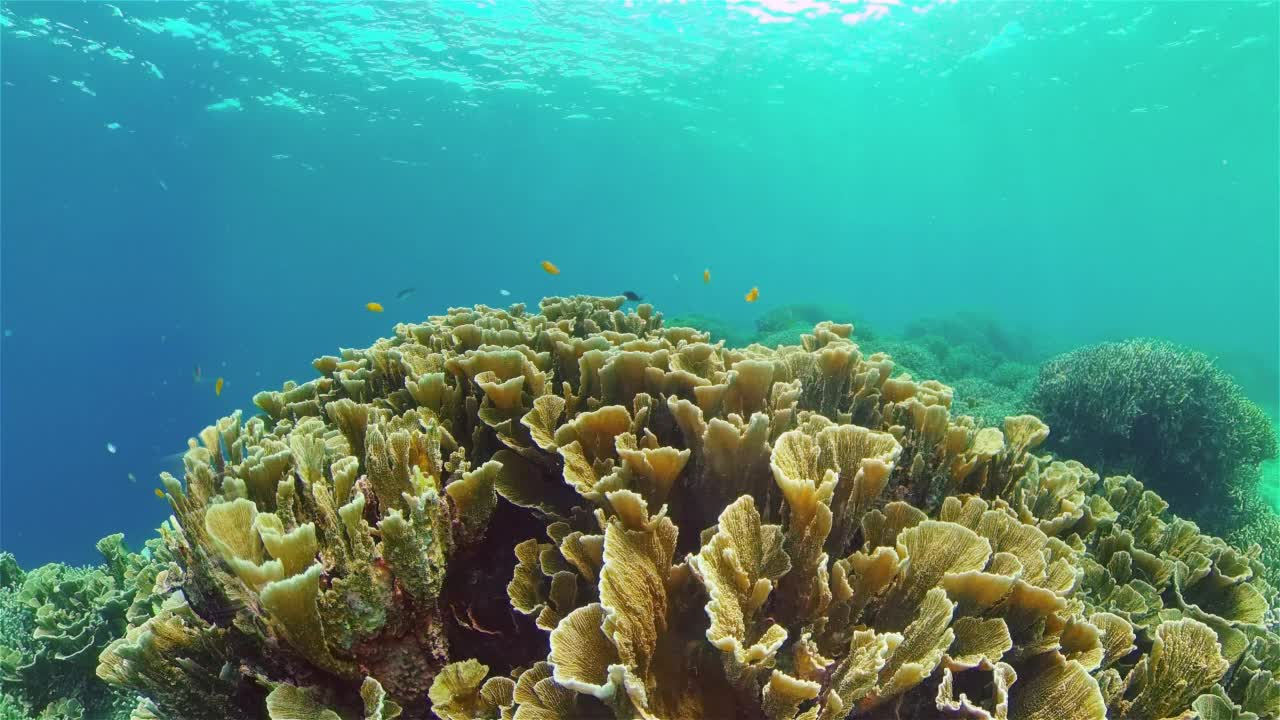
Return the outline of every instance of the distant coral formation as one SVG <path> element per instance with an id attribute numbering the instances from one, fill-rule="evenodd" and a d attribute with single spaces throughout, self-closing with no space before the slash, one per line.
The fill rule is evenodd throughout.
<path id="1" fill-rule="evenodd" d="M 1277 455 L 1277 439 L 1270 419 L 1238 386 L 1205 355 L 1165 342 L 1148 339 L 1088 346 L 1054 358 L 1042 366 L 1033 396 L 1034 405 L 1054 430 L 1053 448 L 1106 472 L 1124 472 L 1148 479 L 1178 512 L 1190 514 L 1222 533 L 1250 525 L 1252 533 L 1269 532 L 1262 525 L 1272 525 L 1270 545 L 1280 544 L 1280 535 L 1274 529 L 1280 521 L 1258 496 L 1258 464 Z"/>
<path id="2" fill-rule="evenodd" d="M 129 580 L 138 589 L 120 611 L 130 628 L 100 654 L 97 676 L 141 696 L 134 720 L 303 720 L 659 718 L 989 718 L 1043 720 L 1277 717 L 1280 713 L 1276 589 L 1264 579 L 1259 547 L 1235 548 L 1170 513 L 1164 501 L 1129 474 L 1101 477 L 1083 464 L 1039 453 L 1050 429 L 1033 415 L 1012 415 L 990 428 L 954 412 L 953 388 L 933 380 L 896 378 L 890 356 L 860 352 L 849 326 L 820 321 L 793 346 L 731 349 L 691 327 L 667 327 L 647 304 L 623 313 L 623 298 L 547 298 L 536 315 L 523 307 L 456 309 L 420 324 L 402 324 L 371 347 L 315 360 L 319 378 L 255 396 L 260 417 L 229 416 L 202 431 L 185 456 L 185 478 L 163 477 L 173 514 L 162 530 L 164 551 Z"/>
<path id="3" fill-rule="evenodd" d="M 670 318 L 668 324 L 675 326 L 695 327 L 709 336 L 709 343 L 724 342 L 726 346 L 733 347 L 745 346 L 752 341 L 752 334 L 750 328 L 742 326 L 725 319 L 697 313 L 692 313 Z"/>
<path id="4" fill-rule="evenodd" d="M 971 416 L 982 427 L 1000 427 L 1005 417 L 1026 413 L 1030 405 L 1029 398 L 1036 379 L 1038 357 L 1029 341 L 1022 336 L 1008 332 L 990 318 L 974 312 L 959 312 L 953 314 L 913 321 L 905 328 L 901 337 L 879 335 L 869 339 L 859 332 L 859 341 L 862 348 L 885 353 L 893 358 L 896 374 L 905 374 L 918 379 L 943 379 L 955 390 L 950 414 Z"/>
<path id="5" fill-rule="evenodd" d="M 857 314 L 848 308 L 837 305 L 814 303 L 795 303 L 775 307 L 767 311 L 755 320 L 756 330 L 754 341 L 771 348 L 781 345 L 798 345 L 803 335 L 809 333 L 816 324 L 825 321 L 852 323 L 857 319 Z M 873 336 L 864 325 L 860 325 L 860 337 L 865 341 Z M 700 324 L 693 326 L 705 330 Z"/>

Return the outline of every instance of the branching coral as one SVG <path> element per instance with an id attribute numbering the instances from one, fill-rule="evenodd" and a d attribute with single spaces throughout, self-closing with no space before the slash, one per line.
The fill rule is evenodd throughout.
<path id="1" fill-rule="evenodd" d="M 1157 484 L 1161 493 L 1181 512 L 1200 511 L 1202 519 L 1213 519 L 1214 514 L 1233 516 L 1231 496 L 1255 491 L 1233 486 L 1243 470 L 1277 455 L 1277 437 L 1265 413 L 1245 396 L 1239 387 L 1205 355 L 1161 341 L 1133 340 L 1120 343 L 1105 343 L 1070 352 L 1043 364 L 1034 395 L 1034 403 L 1055 430 L 1054 447 L 1106 472 L 1130 472 Z M 1216 529 L 1224 530 L 1236 524 L 1229 520 Z"/>
<path id="2" fill-rule="evenodd" d="M 807 720 L 866 717 L 952 717 L 1032 720 L 1189 717 L 1193 709 L 1274 717 L 1278 698 L 1272 588 L 1262 577 L 1256 547 L 1242 552 L 1168 513 L 1166 504 L 1130 476 L 1101 478 L 1080 463 L 1037 456 L 1050 429 L 1032 415 L 1008 416 L 995 428 L 952 414 L 953 389 L 936 381 L 895 378 L 891 357 L 860 352 L 847 325 L 820 322 L 793 347 L 729 349 L 688 328 L 667 328 L 647 304 L 623 313 L 621 297 L 544 299 L 539 313 L 478 307 L 395 327 L 394 337 L 315 362 L 320 378 L 255 397 L 264 415 L 243 422 L 237 414 L 205 430 L 186 456 L 185 481 L 165 479 L 174 514 L 163 535 L 175 561 L 156 582 L 172 593 L 101 655 L 98 674 L 146 696 L 137 716 L 173 719 L 535 718 L 755 718 Z"/>

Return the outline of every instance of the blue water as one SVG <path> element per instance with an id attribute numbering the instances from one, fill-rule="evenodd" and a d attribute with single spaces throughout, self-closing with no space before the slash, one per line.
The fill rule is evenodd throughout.
<path id="1" fill-rule="evenodd" d="M 167 515 L 152 489 L 189 437 L 268 387 L 311 377 L 310 359 L 389 334 L 390 326 L 460 305 L 535 302 L 550 294 L 639 292 L 669 315 L 699 312 L 745 325 L 776 306 L 804 301 L 849 307 L 878 332 L 958 310 L 983 311 L 1052 352 L 1103 339 L 1158 335 L 1213 354 L 1275 415 L 1280 373 L 1280 172 L 1276 3 L 1053 3 L 863 4 L 864 17 L 825 3 L 760 3 L 536 5 L 526 3 L 354 4 L 2 3 L 0 117 L 0 542 L 24 564 L 93 560 L 93 540 L 119 529 L 137 547 Z M 562 268 L 554 278 L 538 269 L 544 259 Z M 760 288 L 759 303 L 742 302 L 752 285 Z"/>

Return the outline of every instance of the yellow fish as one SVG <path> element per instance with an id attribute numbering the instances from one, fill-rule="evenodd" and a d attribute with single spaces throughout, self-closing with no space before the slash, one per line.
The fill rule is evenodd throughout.
<path id="1" fill-rule="evenodd" d="M 704 269 L 702 276 L 705 283 L 709 283 L 711 275 L 709 269 Z"/>
<path id="2" fill-rule="evenodd" d="M 560 269 L 556 265 L 549 261 L 545 260 L 541 263 L 542 269 L 549 274 L 554 275 L 560 274 Z"/>
<path id="3" fill-rule="evenodd" d="M 749 303 L 753 303 L 758 300 L 759 295 L 759 291 L 757 287 L 753 287 L 744 297 L 745 301 Z"/>
<path id="4" fill-rule="evenodd" d="M 370 302 L 366 304 L 366 308 L 368 311 L 378 313 L 383 312 L 383 307 L 380 303 L 376 302 Z"/>
<path id="5" fill-rule="evenodd" d="M 158 497 L 163 499 L 165 496 L 165 494 L 161 489 L 158 488 L 154 489 L 154 494 Z"/>
<path id="6" fill-rule="evenodd" d="M 224 380 L 222 377 L 218 377 L 215 382 L 215 396 L 220 396 L 224 386 Z"/>

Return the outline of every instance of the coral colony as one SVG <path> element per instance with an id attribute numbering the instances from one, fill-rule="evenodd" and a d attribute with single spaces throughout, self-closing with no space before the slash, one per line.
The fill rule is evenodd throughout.
<path id="1" fill-rule="evenodd" d="M 992 427 L 953 413 L 953 387 L 901 374 L 888 354 L 861 352 L 848 325 L 819 322 L 793 346 L 728 348 L 694 327 L 667 327 L 648 304 L 623 312 L 624 297 L 543 299 L 539 313 L 481 306 L 395 327 L 392 338 L 314 361 L 319 378 L 254 397 L 263 414 L 244 422 L 237 413 L 204 430 L 185 455 L 185 478 L 162 478 L 173 515 L 143 555 L 130 555 L 109 538 L 102 577 L 46 578 L 29 595 L 37 630 L 0 658 L 4 674 L 28 679 L 96 672 L 140 720 L 302 720 L 659 718 L 672 719 L 998 718 L 1020 720 L 1275 718 L 1280 711 L 1280 638 L 1259 547 L 1236 548 L 1169 512 L 1167 503 L 1131 475 L 1100 476 L 1084 464 L 1043 451 L 1051 429 L 1033 415 L 1011 415 Z M 17 570 L 0 574 L 10 587 L 27 586 Z M 37 711 L 52 698 L 24 698 Z"/>

